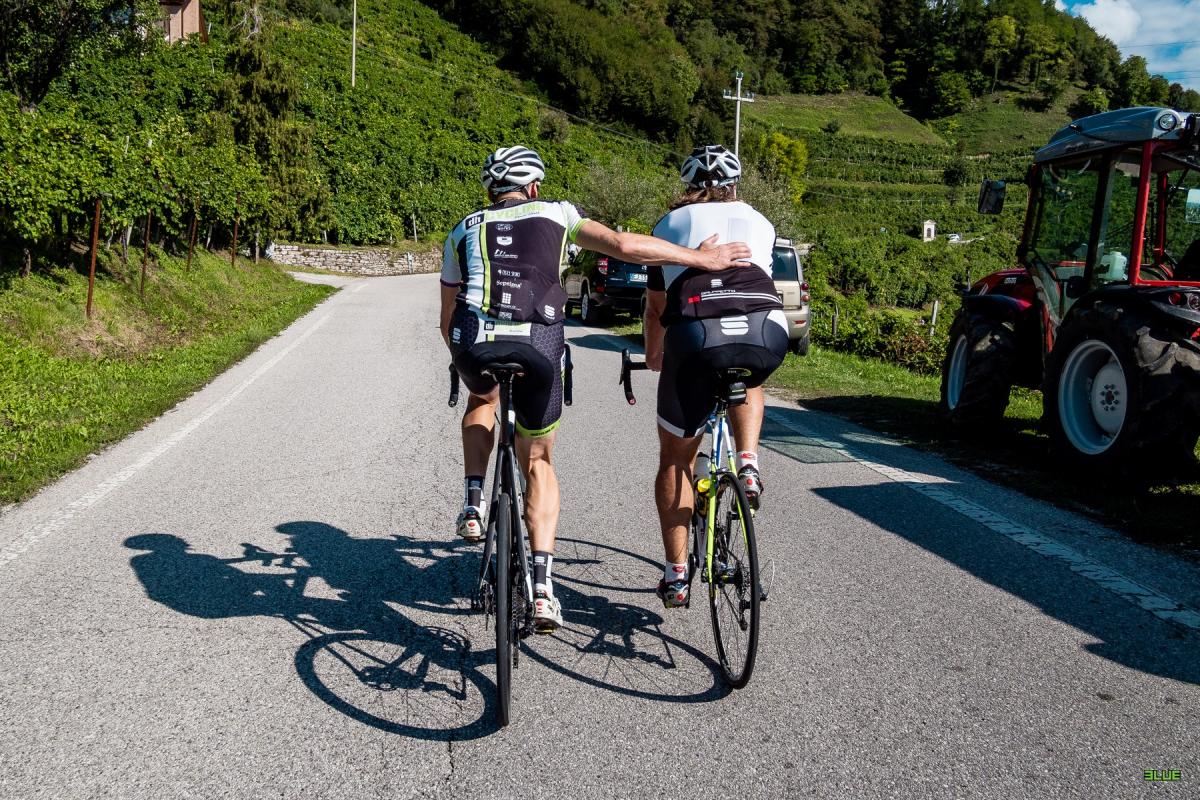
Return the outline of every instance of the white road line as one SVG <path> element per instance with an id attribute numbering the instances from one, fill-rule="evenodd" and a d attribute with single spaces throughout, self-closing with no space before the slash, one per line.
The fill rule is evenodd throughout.
<path id="1" fill-rule="evenodd" d="M 63 531 L 80 512 L 86 510 L 124 484 L 230 404 L 265 373 L 275 366 L 330 319 L 331 313 L 327 313 L 314 323 L 294 341 L 257 369 L 243 382 L 188 423 L 132 463 L 69 504 L 40 529 L 31 530 L 0 551 L 0 569 L 15 560 L 43 539 Z"/>
<path id="2" fill-rule="evenodd" d="M 1043 556 L 1062 562 L 1072 571 L 1102 588 L 1164 620 L 1192 630 L 1200 631 L 1200 613 L 1165 595 L 1141 584 L 1063 544 L 956 494 L 944 487 L 951 481 L 934 476 L 918 474 L 860 457 L 843 443 L 824 439 L 810 430 L 787 419 L 771 406 L 765 412 L 769 419 L 845 456 L 937 503 L 957 512 L 985 527 Z"/>

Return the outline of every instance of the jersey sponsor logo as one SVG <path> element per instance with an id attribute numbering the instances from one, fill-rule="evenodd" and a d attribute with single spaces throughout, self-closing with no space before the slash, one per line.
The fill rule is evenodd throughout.
<path id="1" fill-rule="evenodd" d="M 512 312 L 506 311 L 501 311 L 497 313 L 498 318 L 502 320 L 512 320 L 513 316 Z"/>
<path id="2" fill-rule="evenodd" d="M 498 245 L 503 246 L 510 246 L 513 241 L 513 236 L 499 236 L 496 240 Z"/>
<path id="3" fill-rule="evenodd" d="M 724 318 L 720 319 L 721 330 L 723 334 L 731 336 L 739 336 L 748 334 L 749 327 L 747 318 L 743 316 Z"/>
<path id="4" fill-rule="evenodd" d="M 484 327 L 485 331 L 491 331 L 495 330 L 495 323 L 492 321 L 486 321 Z"/>
<path id="5" fill-rule="evenodd" d="M 504 259 L 516 259 L 520 256 L 514 253 L 509 253 L 502 249 L 496 249 L 493 253 L 493 258 Z"/>
<path id="6" fill-rule="evenodd" d="M 464 228 L 469 229 L 479 224 L 484 218 L 482 214 L 476 214 L 467 218 L 464 222 Z"/>
<path id="7" fill-rule="evenodd" d="M 711 279 L 710 284 L 711 288 L 723 288 L 723 281 L 720 279 Z"/>
<path id="8" fill-rule="evenodd" d="M 503 292 L 501 298 L 501 304 L 508 305 L 512 304 L 512 295 L 507 292 Z"/>
<path id="9" fill-rule="evenodd" d="M 512 270 L 508 270 L 500 268 L 496 269 L 497 274 L 503 277 L 518 278 L 522 277 L 522 273 L 518 271 Z"/>
<path id="10" fill-rule="evenodd" d="M 543 308 L 543 312 L 544 316 L 548 319 L 553 319 L 556 315 L 556 309 L 552 306 L 546 304 Z"/>
<path id="11" fill-rule="evenodd" d="M 462 332 L 460 328 L 456 327 L 451 330 L 451 341 L 456 344 L 460 343 L 462 336 Z"/>
<path id="12" fill-rule="evenodd" d="M 512 223 L 499 223 L 495 225 L 496 230 L 500 232 L 508 232 L 514 229 Z"/>

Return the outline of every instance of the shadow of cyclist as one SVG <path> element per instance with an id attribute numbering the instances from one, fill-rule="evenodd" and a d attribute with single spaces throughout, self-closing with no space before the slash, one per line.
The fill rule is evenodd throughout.
<path id="1" fill-rule="evenodd" d="M 244 543 L 241 556 L 225 558 L 192 551 L 184 538 L 162 532 L 128 537 L 124 545 L 139 552 L 130 561 L 149 598 L 183 614 L 210 620 L 252 616 L 278 617 L 308 637 L 295 654 L 296 672 L 308 689 L 338 711 L 358 721 L 392 733 L 433 740 L 478 738 L 496 730 L 492 683 L 479 668 L 492 662 L 491 652 L 475 652 L 465 635 L 438 625 L 418 625 L 388 603 L 409 604 L 417 601 L 452 604 L 457 600 L 449 584 L 425 598 L 422 593 L 439 577 L 468 569 L 460 555 L 438 553 L 439 544 L 350 537 L 345 531 L 318 522 L 295 522 L 277 526 L 291 541 L 283 553 Z M 382 702 L 381 697 L 404 695 L 402 702 Z"/>

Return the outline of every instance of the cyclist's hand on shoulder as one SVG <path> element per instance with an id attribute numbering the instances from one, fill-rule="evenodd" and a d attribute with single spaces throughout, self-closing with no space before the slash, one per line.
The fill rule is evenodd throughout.
<path id="1" fill-rule="evenodd" d="M 714 234 L 702 242 L 697 249 L 709 257 L 708 270 L 717 271 L 735 267 L 744 267 L 752 265 L 749 259 L 752 254 L 750 247 L 745 242 L 739 242 L 717 245 L 719 234 Z"/>

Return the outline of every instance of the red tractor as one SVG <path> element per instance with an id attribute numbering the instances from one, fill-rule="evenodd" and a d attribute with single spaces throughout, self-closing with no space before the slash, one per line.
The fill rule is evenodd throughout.
<path id="1" fill-rule="evenodd" d="M 965 432 L 995 429 L 1006 408 L 1012 385 L 1043 390 L 1043 426 L 1060 452 L 1092 467 L 1180 463 L 1179 458 L 1191 459 L 1200 431 L 1200 117 L 1160 108 L 1130 108 L 1081 119 L 1060 131 L 1037 154 L 1027 177 L 1030 195 L 1016 268 L 989 275 L 971 286 L 953 323 L 942 375 L 941 407 L 952 424 Z M 986 180 L 980 194 L 980 213 L 999 213 L 1003 206 L 1005 183 Z"/>

